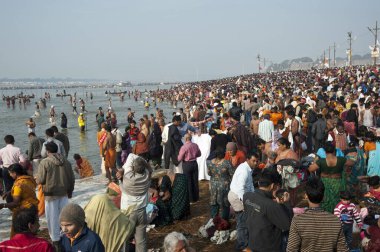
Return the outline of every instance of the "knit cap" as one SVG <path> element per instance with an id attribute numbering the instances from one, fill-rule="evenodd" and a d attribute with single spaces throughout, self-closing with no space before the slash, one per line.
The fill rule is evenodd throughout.
<path id="1" fill-rule="evenodd" d="M 63 208 L 60 214 L 60 222 L 65 221 L 63 222 L 68 222 L 76 224 L 81 227 L 84 226 L 85 222 L 85 213 L 83 209 L 78 205 L 77 204 L 69 203 Z"/>

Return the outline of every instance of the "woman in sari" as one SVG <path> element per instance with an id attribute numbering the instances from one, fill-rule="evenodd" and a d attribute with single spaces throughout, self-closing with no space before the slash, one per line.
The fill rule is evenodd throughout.
<path id="1" fill-rule="evenodd" d="M 187 178 L 186 174 L 174 173 L 171 169 L 167 174 L 172 184 L 171 207 L 171 213 L 173 220 L 180 220 L 190 215 L 190 203 L 188 189 Z"/>
<path id="2" fill-rule="evenodd" d="M 334 154 L 336 153 L 335 146 L 331 142 L 327 142 L 325 148 L 326 154 L 326 158 L 320 158 L 314 163 L 309 166 L 309 172 L 313 173 L 319 170 L 322 182 L 324 183 L 325 189 L 324 199 L 323 200 L 321 206 L 324 210 L 332 213 L 335 207 L 340 200 L 339 195 L 339 191 L 345 191 L 346 187 L 345 180 L 343 177 L 344 169 L 345 166 L 350 166 L 354 165 L 354 161 L 350 159 L 346 159 L 345 157 L 338 157 Z"/>
<path id="3" fill-rule="evenodd" d="M 27 174 L 23 167 L 19 164 L 12 164 L 8 169 L 10 175 L 15 181 L 10 193 L 13 199 L 12 202 L 0 204 L 0 209 L 4 208 L 8 208 L 12 210 L 12 220 L 17 215 L 20 209 L 27 209 L 33 206 L 37 209 L 38 201 L 35 193 L 37 184 L 32 177 Z M 15 235 L 12 224 L 10 239 Z"/>
<path id="4" fill-rule="evenodd" d="M 358 178 L 365 175 L 365 165 L 364 150 L 356 145 L 357 141 L 349 143 L 349 147 L 346 151 L 346 158 L 352 160 L 354 163 L 353 167 L 347 166 L 345 171 L 346 185 L 346 191 L 350 192 L 350 194 L 355 196 L 359 199 L 366 191 L 365 185 L 364 188 Z"/>
<path id="5" fill-rule="evenodd" d="M 211 211 L 211 219 L 219 215 L 219 211 L 221 208 L 221 218 L 228 221 L 229 217 L 230 208 L 230 204 L 228 200 L 228 194 L 234 170 L 230 161 L 224 159 L 225 155 L 225 151 L 222 149 L 218 149 L 214 151 L 215 155 L 215 158 L 207 162 L 207 166 L 208 174 L 210 177 L 210 191 L 211 195 L 210 199 Z"/>
<path id="6" fill-rule="evenodd" d="M 158 197 L 156 203 L 155 203 L 159 210 L 158 215 L 154 220 L 153 223 L 157 225 L 158 226 L 164 226 L 169 224 L 172 223 L 172 218 L 170 208 L 171 210 L 171 205 L 172 199 L 171 201 L 172 193 L 172 184 L 170 178 L 166 175 L 163 176 L 158 178 Z"/>
<path id="7" fill-rule="evenodd" d="M 141 123 L 140 126 L 140 130 L 137 136 L 136 143 L 133 149 L 133 153 L 143 158 L 147 161 L 149 161 L 150 157 L 149 152 L 149 131 L 147 126 L 143 119 L 140 119 Z"/>
<path id="8" fill-rule="evenodd" d="M 298 154 L 291 149 L 291 144 L 288 140 L 287 138 L 282 137 L 278 139 L 277 144 L 278 145 L 277 154 L 276 163 L 284 159 L 291 159 L 299 161 Z"/>

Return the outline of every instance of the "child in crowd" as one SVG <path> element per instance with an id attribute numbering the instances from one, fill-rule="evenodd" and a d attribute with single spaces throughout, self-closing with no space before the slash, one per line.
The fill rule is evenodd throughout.
<path id="1" fill-rule="evenodd" d="M 139 134 L 139 128 L 136 127 L 136 121 L 132 120 L 130 123 L 129 128 L 129 133 L 128 131 L 130 138 L 130 146 L 133 148 L 136 143 L 137 139 L 137 135 Z"/>
<path id="2" fill-rule="evenodd" d="M 364 223 L 369 226 L 369 228 L 361 233 L 362 243 L 362 247 L 364 248 L 366 252 L 375 252 L 380 251 L 380 220 L 378 215 L 371 214 L 371 215 L 366 216 L 364 220 Z"/>
<path id="3" fill-rule="evenodd" d="M 369 188 L 370 188 L 369 192 L 368 192 L 363 196 L 371 198 L 375 198 L 380 201 L 380 177 L 378 176 L 371 176 L 373 177 L 369 177 L 368 182 Z"/>
<path id="4" fill-rule="evenodd" d="M 82 157 L 78 154 L 74 154 L 74 159 L 76 162 L 76 164 L 75 171 L 79 174 L 80 178 L 84 178 L 93 176 L 94 175 L 94 171 L 91 165 L 87 159 Z"/>
<path id="5" fill-rule="evenodd" d="M 362 226 L 362 222 L 360 218 L 359 213 L 356 208 L 355 203 L 354 205 L 351 201 L 352 197 L 349 192 L 345 191 L 341 191 L 343 192 L 340 192 L 340 201 L 337 205 L 334 210 L 334 215 L 335 215 L 341 220 L 343 227 L 343 232 L 345 236 L 347 245 L 348 245 L 349 249 L 352 249 L 352 236 L 353 224 L 354 218 L 360 229 Z"/>

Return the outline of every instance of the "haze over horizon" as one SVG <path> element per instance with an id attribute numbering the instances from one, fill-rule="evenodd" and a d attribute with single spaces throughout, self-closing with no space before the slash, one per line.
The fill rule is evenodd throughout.
<path id="1" fill-rule="evenodd" d="M 353 35 L 353 54 L 363 55 L 369 53 L 368 45 L 374 45 L 374 37 L 366 27 L 374 27 L 380 5 L 380 1 L 372 0 L 360 2 L 350 0 L 326 1 L 277 0 L 271 1 L 226 1 L 197 0 L 189 1 L 125 1 L 119 0 L 109 1 L 91 0 L 44 1 L 40 0 L 30 1 L 3 1 L 0 5 L 0 78 L 57 78 L 122 80 L 136 82 L 164 82 L 204 80 L 257 72 L 258 68 L 256 56 L 260 54 L 268 62 L 279 63 L 284 60 L 302 57 L 318 58 L 336 42 L 336 57 L 346 57 L 347 41 L 347 32 L 351 31 Z"/>

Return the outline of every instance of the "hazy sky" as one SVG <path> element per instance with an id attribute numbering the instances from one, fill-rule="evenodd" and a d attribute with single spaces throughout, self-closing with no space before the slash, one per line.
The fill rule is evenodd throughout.
<path id="1" fill-rule="evenodd" d="M 55 77 L 60 78 L 100 78 L 117 80 L 146 81 L 183 81 L 208 79 L 257 72 L 257 53 L 273 62 L 278 63 L 286 59 L 307 56 L 316 59 L 336 41 L 337 45 L 337 56 L 346 57 L 345 51 L 348 47 L 347 32 L 351 31 L 356 39 L 353 43 L 353 53 L 362 55 L 369 52 L 368 45 L 374 43 L 373 35 L 368 31 L 367 26 L 374 27 L 380 8 L 380 1 L 326 0 L 277 0 L 273 1 L 237 0 L 159 0 L 146 1 L 142 0 L 63 0 L 40 0 L 9 1 L 1 0 L 0 5 L 0 78 L 40 77 L 45 78 Z"/>

